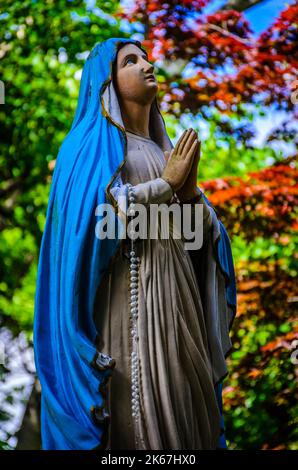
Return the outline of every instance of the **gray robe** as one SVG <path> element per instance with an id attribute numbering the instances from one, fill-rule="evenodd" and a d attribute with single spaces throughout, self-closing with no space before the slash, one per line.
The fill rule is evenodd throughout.
<path id="1" fill-rule="evenodd" d="M 129 260 L 125 251 L 120 250 L 103 277 L 98 289 L 94 306 L 94 317 L 99 335 L 99 350 L 115 359 L 116 365 L 108 384 L 107 407 L 110 415 L 108 449 L 215 449 L 220 435 L 220 415 L 213 385 L 227 373 L 224 355 L 230 347 L 228 332 L 229 314 L 219 316 L 214 309 L 218 301 L 226 305 L 224 285 L 224 280 L 214 260 L 206 269 L 206 283 L 214 283 L 214 297 L 204 299 L 204 308 L 189 251 L 184 249 L 184 239 L 174 238 L 175 226 L 170 224 L 170 239 L 146 239 L 137 241 L 137 254 L 140 258 L 139 275 L 139 306 L 138 327 L 140 403 L 140 419 L 135 423 L 131 413 L 131 369 L 130 365 L 131 343 L 131 325 L 129 300 Z M 126 131 L 128 142 L 126 163 L 120 171 L 123 185 L 128 182 L 134 186 L 137 203 L 169 203 L 174 202 L 171 186 L 160 177 L 166 163 L 163 151 L 153 140 Z M 217 219 L 213 209 L 204 204 L 204 241 L 203 250 L 208 250 L 208 256 L 212 257 L 211 233 L 216 238 Z M 116 201 L 124 186 L 113 192 Z M 215 231 L 210 230 L 213 224 Z"/>

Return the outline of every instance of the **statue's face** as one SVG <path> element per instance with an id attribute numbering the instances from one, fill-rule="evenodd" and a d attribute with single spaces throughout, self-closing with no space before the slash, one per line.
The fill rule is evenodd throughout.
<path id="1" fill-rule="evenodd" d="M 158 89 L 158 85 L 155 76 L 152 78 L 148 77 L 154 74 L 154 65 L 149 62 L 145 53 L 137 46 L 133 44 L 127 44 L 118 51 L 117 58 L 117 63 L 116 84 L 120 100 L 136 102 L 143 104 L 151 103 L 154 99 Z"/>

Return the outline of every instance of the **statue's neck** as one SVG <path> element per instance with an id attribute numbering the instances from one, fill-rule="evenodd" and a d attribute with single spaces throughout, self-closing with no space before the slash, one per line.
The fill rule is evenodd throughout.
<path id="1" fill-rule="evenodd" d="M 140 135 L 144 137 L 150 138 L 149 126 L 150 114 L 151 103 L 146 104 L 142 104 L 133 102 L 125 102 L 120 104 L 121 114 L 125 129 L 133 133 Z"/>

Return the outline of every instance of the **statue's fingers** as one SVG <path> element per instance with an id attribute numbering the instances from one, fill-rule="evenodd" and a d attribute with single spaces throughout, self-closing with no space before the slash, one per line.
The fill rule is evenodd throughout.
<path id="1" fill-rule="evenodd" d="M 174 148 L 170 151 L 166 151 L 164 152 L 167 163 L 168 162 L 170 161 L 172 157 L 174 152 Z"/>
<path id="2" fill-rule="evenodd" d="M 185 144 L 187 141 L 188 137 L 191 133 L 192 129 L 191 128 L 189 129 L 184 131 L 180 138 L 179 139 L 176 145 L 176 149 L 178 154 L 182 152 L 183 149 Z"/>
<path id="3" fill-rule="evenodd" d="M 164 154 L 166 162 L 168 162 L 170 154 L 170 152 L 168 151 L 164 151 Z"/>
<path id="4" fill-rule="evenodd" d="M 197 163 L 199 162 L 201 155 L 201 142 L 202 141 L 198 140 L 198 146 L 197 144 L 195 159 Z"/>
<path id="5" fill-rule="evenodd" d="M 183 147 L 183 153 L 185 158 L 186 158 L 188 153 L 193 147 L 193 144 L 196 140 L 197 142 L 197 135 L 196 133 L 192 128 L 191 131 L 188 135 Z"/>
<path id="6" fill-rule="evenodd" d="M 193 142 L 186 155 L 186 159 L 187 159 L 192 162 L 192 165 L 196 159 L 196 156 L 197 152 L 196 152 L 198 145 L 198 141 L 196 138 Z"/>

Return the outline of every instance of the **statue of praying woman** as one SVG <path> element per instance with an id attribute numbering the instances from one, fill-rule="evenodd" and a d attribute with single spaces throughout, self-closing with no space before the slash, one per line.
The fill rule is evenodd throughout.
<path id="1" fill-rule="evenodd" d="M 59 150 L 53 175 L 45 225 L 40 251 L 35 301 L 34 334 L 35 363 L 41 386 L 41 432 L 43 449 L 136 449 L 140 450 L 185 449 L 226 449 L 222 403 L 222 382 L 228 373 L 226 359 L 232 346 L 229 334 L 236 311 L 236 288 L 233 261 L 229 237 L 215 209 L 197 185 L 200 144 L 197 133 L 192 129 L 186 129 L 174 147 L 169 137 L 157 100 L 158 84 L 146 51 L 138 40 L 126 38 L 110 38 L 94 47 L 84 65 L 77 109 L 71 128 Z M 151 239 L 149 209 L 153 205 L 177 205 L 183 211 L 186 206 L 190 207 L 191 225 L 201 224 L 203 243 L 197 249 L 186 249 L 186 238 L 174 220 L 169 221 L 168 237 L 164 237 L 162 223 L 157 222 L 157 237 Z M 107 219 L 117 227 L 127 228 L 140 203 L 146 208 L 147 237 L 141 238 L 121 237 L 116 229 L 114 237 L 98 236 L 101 204 L 107 209 Z M 201 217 L 197 219 L 195 210 L 202 206 Z"/>

